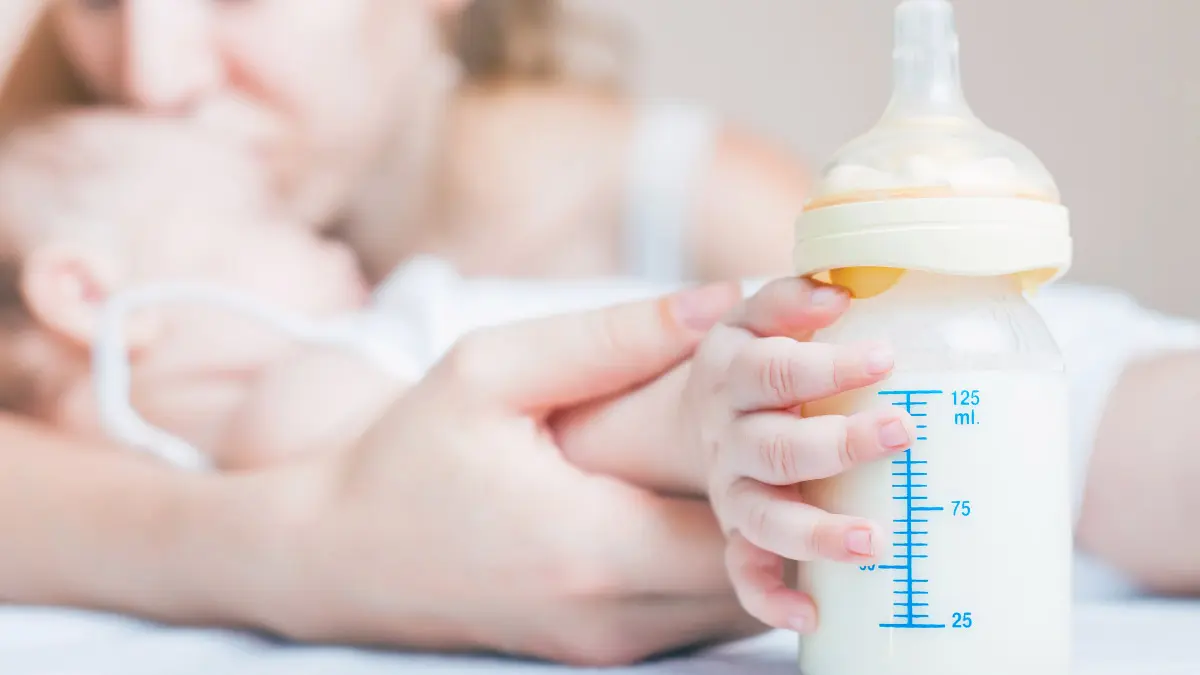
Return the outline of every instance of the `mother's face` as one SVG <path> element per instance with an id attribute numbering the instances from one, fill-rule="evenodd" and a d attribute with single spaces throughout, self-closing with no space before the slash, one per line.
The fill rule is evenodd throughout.
<path id="1" fill-rule="evenodd" d="M 438 28 L 439 13 L 452 10 L 461 0 L 57 0 L 56 25 L 65 51 L 86 85 L 102 100 L 150 113 L 196 115 L 258 140 L 269 140 L 286 149 L 296 194 L 304 196 L 304 217 L 327 219 L 396 131 L 408 125 L 434 90 L 442 53 Z"/>

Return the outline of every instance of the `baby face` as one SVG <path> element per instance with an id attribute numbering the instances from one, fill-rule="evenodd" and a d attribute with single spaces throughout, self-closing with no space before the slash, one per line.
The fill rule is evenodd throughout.
<path id="1" fill-rule="evenodd" d="M 184 437 L 199 448 L 209 448 L 217 444 L 229 422 L 244 403 L 248 391 L 263 371 L 302 346 L 258 319 L 220 307 L 193 305 L 182 302 L 163 305 L 147 312 L 153 336 L 131 355 L 133 405 L 149 423 Z M 321 319 L 355 311 L 363 306 L 368 292 L 353 255 L 341 244 L 324 241 L 295 224 L 261 220 L 213 227 L 171 227 L 158 229 L 142 243 L 146 246 L 137 278 L 142 286 L 166 282 L 198 282 L 255 299 L 275 309 L 306 318 Z M 94 414 L 85 407 L 87 424 Z"/>
<path id="2" fill-rule="evenodd" d="M 83 348 L 96 339 L 97 322 L 68 321 L 91 311 L 98 318 L 107 301 L 125 291 L 177 282 L 208 285 L 253 298 L 280 311 L 317 319 L 357 310 L 368 295 L 353 254 L 343 245 L 322 240 L 274 206 L 271 187 L 251 157 L 173 124 L 149 120 L 98 119 L 83 127 L 31 137 L 18 162 L 9 163 L 7 184 L 20 187 L 24 201 L 6 210 L 5 232 L 31 261 L 47 251 L 71 251 L 41 275 L 53 289 L 59 276 L 85 291 L 51 297 L 37 317 L 49 328 L 92 324 L 69 336 Z M 174 431 L 200 445 L 215 432 L 259 371 L 287 354 L 293 341 L 257 320 L 222 308 L 170 302 L 137 312 L 125 325 L 132 369 L 134 406 L 153 424 Z M 84 369 L 49 411 L 60 425 L 81 431 L 97 429 L 91 375 Z M 130 146 L 127 137 L 120 148 L 107 143 L 95 124 L 145 124 L 140 143 Z"/>
<path id="3" fill-rule="evenodd" d="M 131 262 L 134 271 L 129 288 L 177 282 L 200 284 L 239 294 L 286 313 L 313 319 L 328 318 L 358 310 L 366 301 L 369 291 L 352 251 L 342 243 L 319 238 L 299 225 L 262 218 L 240 223 L 188 223 L 185 219 L 150 230 L 135 244 Z M 278 356 L 288 339 L 257 320 L 222 308 L 172 302 L 147 310 L 151 321 L 158 324 L 158 335 L 140 355 L 143 364 L 148 354 L 170 354 L 172 361 L 185 358 L 194 366 L 206 363 L 218 364 L 221 370 L 249 368 Z"/>
<path id="4" fill-rule="evenodd" d="M 315 318 L 353 310 L 365 300 L 366 290 L 353 256 L 344 246 L 323 240 L 281 208 L 273 185 L 249 151 L 179 122 L 140 118 L 97 118 L 81 128 L 67 128 L 61 154 L 72 156 L 65 179 L 60 171 L 47 200 L 72 205 L 50 228 L 58 241 L 75 241 L 111 260 L 117 272 L 101 286 L 103 296 L 165 282 L 192 282 L 217 286 L 253 297 L 277 309 Z M 137 366 L 171 355 L 171 362 L 219 363 L 222 370 L 241 369 L 279 350 L 278 336 L 265 336 L 262 327 L 227 312 L 185 305 L 166 305 L 147 312 L 158 327 L 152 339 L 139 349 Z M 120 125 L 128 133 L 119 148 L 105 143 L 104 125 Z"/>

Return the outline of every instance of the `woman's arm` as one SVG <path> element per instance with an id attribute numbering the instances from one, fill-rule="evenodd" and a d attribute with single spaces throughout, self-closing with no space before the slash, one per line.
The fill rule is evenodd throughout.
<path id="1" fill-rule="evenodd" d="M 1200 594 L 1200 488 L 1200 419 L 1195 412 L 1200 401 L 1200 351 L 1187 351 L 1154 358 L 1128 367 L 1109 399 L 1097 434 L 1078 531 L 1080 545 L 1126 573 L 1137 584 L 1153 592 L 1193 595 Z"/>
<path id="2" fill-rule="evenodd" d="M 278 491 L 261 484 L 267 477 L 232 478 L 176 472 L 126 452 L 66 438 L 27 421 L 4 415 L 0 423 L 0 600 L 17 604 L 60 605 L 129 613 L 169 622 L 262 627 L 272 600 L 263 596 L 276 576 L 281 539 L 289 529 Z"/>

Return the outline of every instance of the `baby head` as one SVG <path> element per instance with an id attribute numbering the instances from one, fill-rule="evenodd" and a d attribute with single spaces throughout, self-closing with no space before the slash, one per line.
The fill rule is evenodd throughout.
<path id="1" fill-rule="evenodd" d="M 316 318 L 352 311 L 364 303 L 367 291 L 353 256 L 341 245 L 323 240 L 282 211 L 270 198 L 274 191 L 253 158 L 181 122 L 95 114 L 69 125 L 34 129 L 9 138 L 0 150 L 0 243 L 0 406 L 44 418 L 74 431 L 98 432 L 89 356 L 108 302 L 126 291 L 169 282 L 201 282 L 249 295 L 281 310 Z M 170 429 L 199 446 L 216 433 L 257 371 L 285 354 L 289 339 L 251 319 L 208 307 L 169 303 L 136 312 L 123 326 L 130 355 L 134 404 L 151 423 Z M 141 124 L 138 145 L 106 143 L 105 124 Z"/>

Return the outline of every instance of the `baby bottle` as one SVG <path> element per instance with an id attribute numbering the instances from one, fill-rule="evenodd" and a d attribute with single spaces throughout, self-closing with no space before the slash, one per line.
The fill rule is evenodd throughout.
<path id="1" fill-rule="evenodd" d="M 885 341 L 896 350 L 896 372 L 882 384 L 805 407 L 805 415 L 848 414 L 875 406 L 897 406 L 915 417 L 917 436 L 906 452 L 800 488 L 808 502 L 828 511 L 869 518 L 883 527 L 883 539 L 873 542 L 878 564 L 863 566 L 821 561 L 799 565 L 798 587 L 811 594 L 818 606 L 819 630 L 801 640 L 800 667 L 804 675 L 1067 675 L 1069 664 L 1071 530 L 1066 383 L 1058 347 L 1025 295 L 1064 273 L 1072 260 L 1067 211 L 1050 174 L 1027 148 L 986 126 L 971 112 L 962 90 L 953 10 L 948 0 L 904 0 L 896 11 L 893 97 L 876 127 L 844 147 L 827 166 L 796 227 L 796 272 L 846 287 L 854 299 L 846 316 L 814 339 L 839 344 Z"/>

